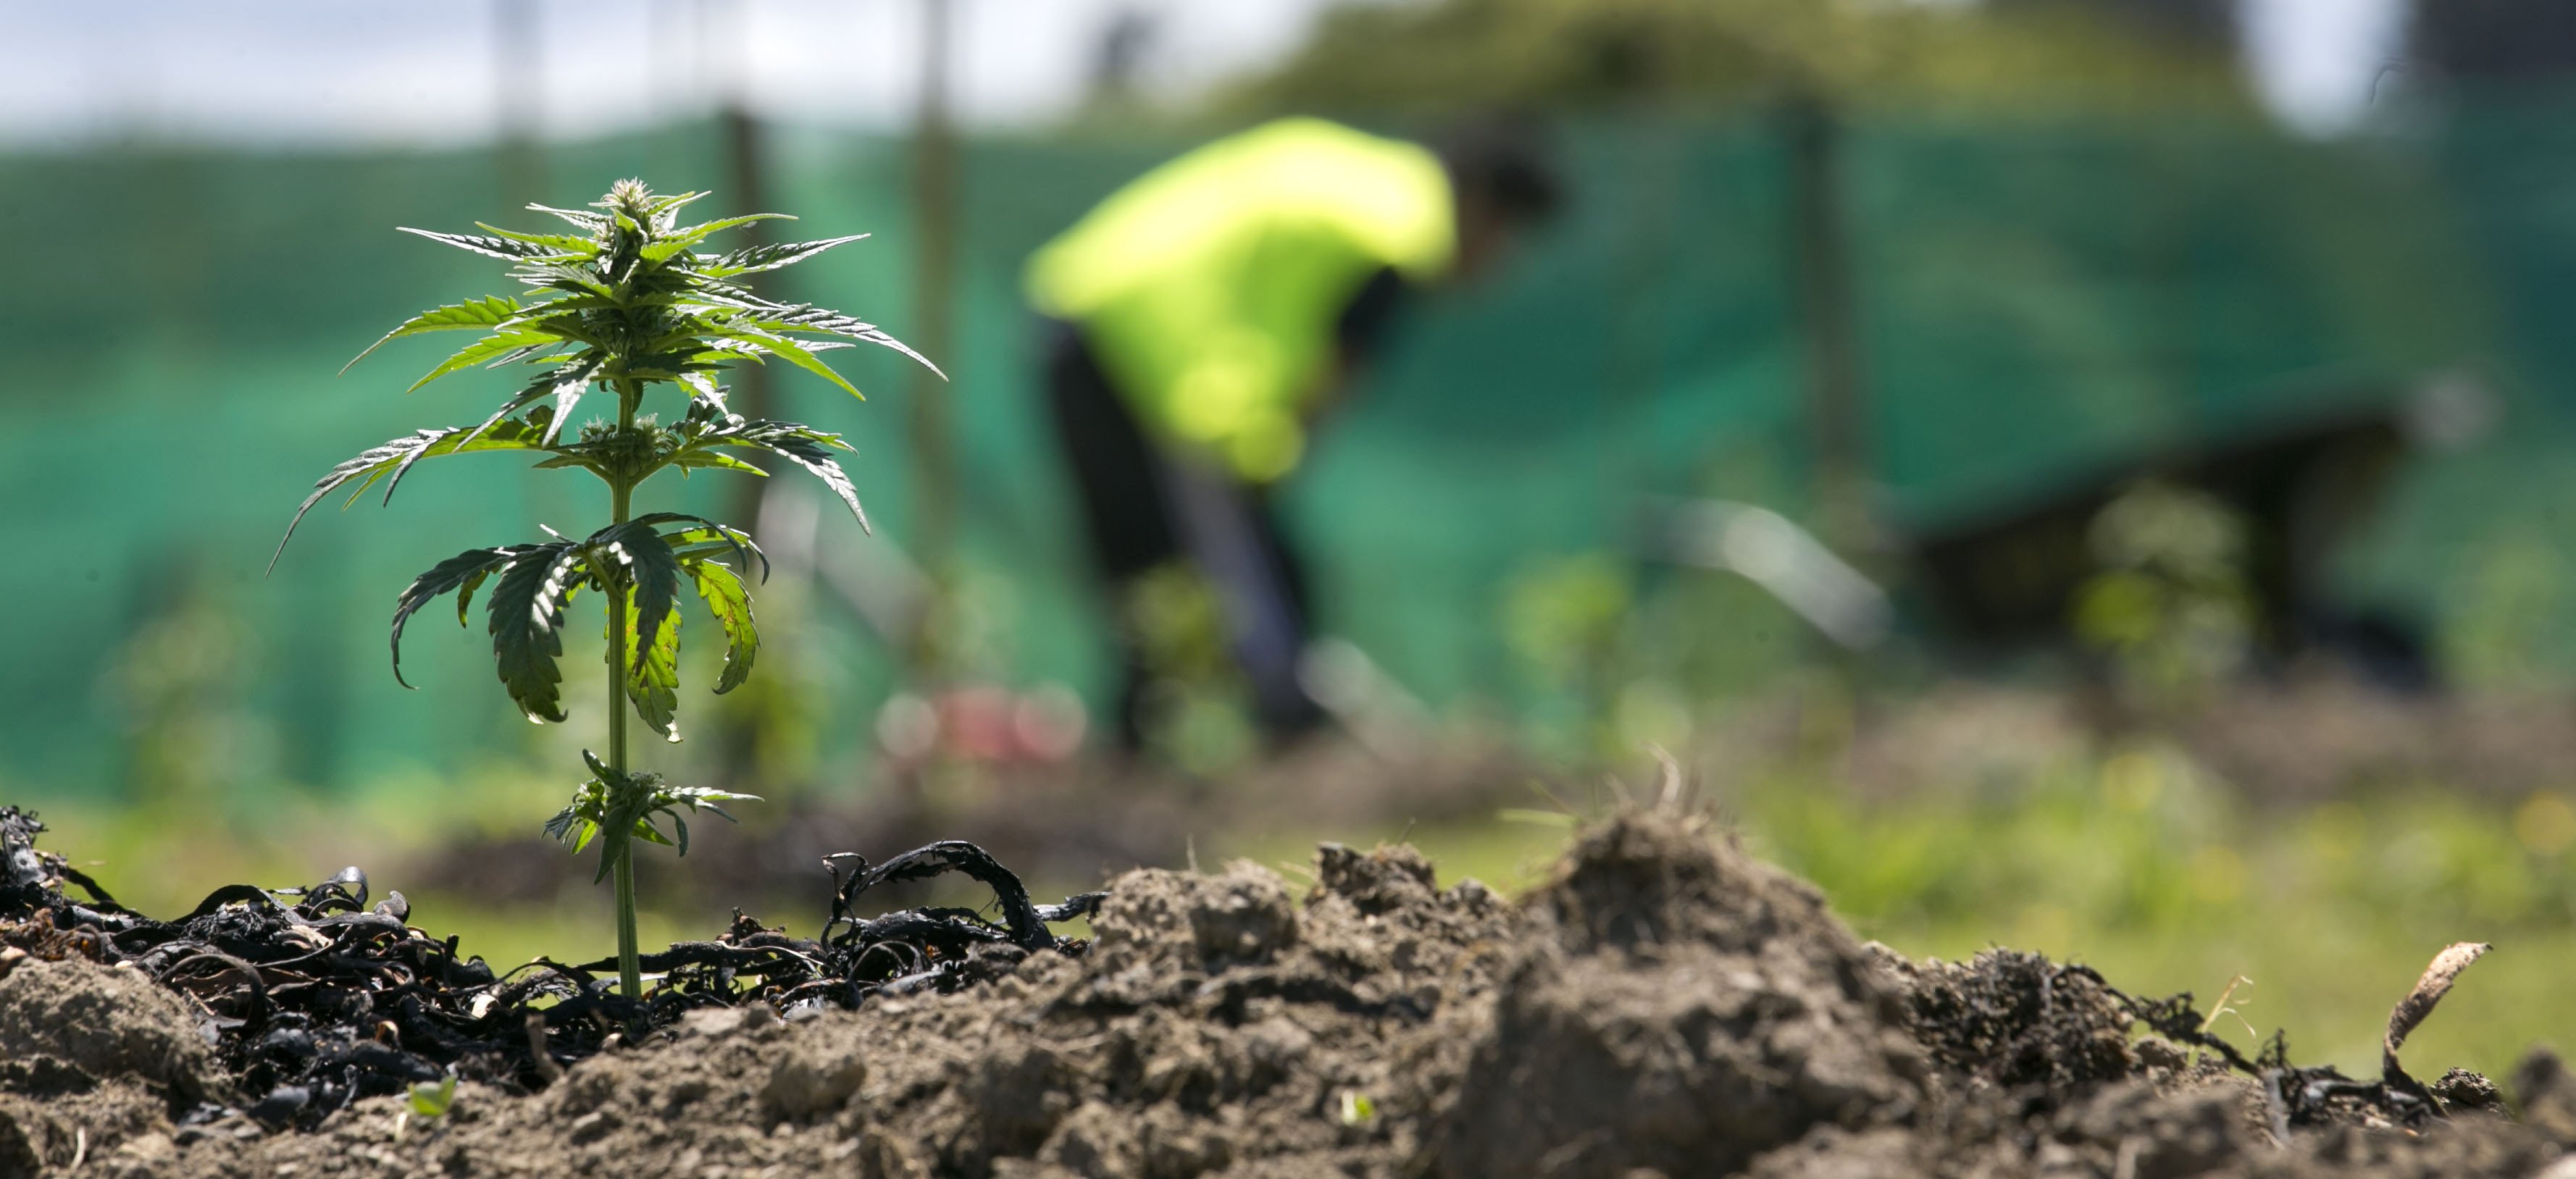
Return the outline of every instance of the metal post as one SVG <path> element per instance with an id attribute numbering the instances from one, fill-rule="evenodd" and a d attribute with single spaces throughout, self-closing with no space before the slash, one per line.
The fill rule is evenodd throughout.
<path id="1" fill-rule="evenodd" d="M 535 143 L 537 132 L 537 81 L 541 71 L 536 55 L 539 43 L 535 9 L 537 0 L 494 0 L 492 11 L 492 50 L 497 177 L 503 209 L 516 209 L 531 201 L 543 201 L 543 164 Z"/>
<path id="2" fill-rule="evenodd" d="M 949 103 L 953 0 L 921 0 L 923 24 L 921 69 L 913 163 L 914 242 L 915 260 L 912 339 L 922 352 L 945 363 L 951 357 L 958 167 Z M 956 485 L 948 398 L 954 392 L 934 375 L 915 372 L 910 421 L 916 496 L 914 551 L 930 582 L 931 597 L 908 653 L 916 681 L 935 681 L 947 671 L 940 641 L 947 594 L 952 583 Z"/>
<path id="3" fill-rule="evenodd" d="M 1816 100 L 1795 101 L 1787 112 L 1796 306 L 1815 463 L 1816 519 L 1824 539 L 1856 558 L 1872 546 L 1868 415 L 1859 352 L 1860 344 L 1839 170 L 1840 131 L 1831 111 Z"/>

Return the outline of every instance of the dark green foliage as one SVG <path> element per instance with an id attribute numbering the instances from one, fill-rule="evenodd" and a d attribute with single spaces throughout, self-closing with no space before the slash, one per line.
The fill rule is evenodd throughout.
<path id="1" fill-rule="evenodd" d="M 561 677 L 555 662 L 561 653 L 561 622 L 572 595 L 581 585 L 585 556 L 574 545 L 558 542 L 518 557 L 502 570 L 489 598 L 489 626 L 499 677 L 512 699 L 531 721 L 563 721 L 557 690 Z"/>
<path id="2" fill-rule="evenodd" d="M 735 363 L 784 360 L 857 395 L 819 356 L 865 342 L 930 363 L 874 325 L 825 308 L 767 300 L 735 280 L 801 262 L 864 235 L 706 253 L 695 249 L 711 235 L 779 215 L 758 214 L 680 226 L 679 210 L 705 193 L 658 196 L 637 181 L 622 181 L 587 211 L 529 206 L 572 224 L 576 233 L 526 233 L 484 225 L 482 235 L 405 230 L 436 242 L 504 261 L 526 294 L 480 298 L 430 309 L 397 326 L 359 355 L 413 334 L 463 330 L 481 333 L 411 384 L 412 390 L 469 367 L 532 366 L 537 373 L 477 426 L 419 430 L 332 467 L 298 508 L 279 551 L 314 504 L 345 487 L 355 497 L 383 479 L 388 498 L 417 462 L 446 455 L 510 450 L 534 452 L 538 468 L 587 470 L 610 488 L 615 518 L 590 536 L 469 550 L 422 573 L 398 597 L 390 633 L 397 681 L 402 633 L 410 617 L 441 594 L 455 593 L 460 625 L 483 587 L 498 676 L 511 700 L 531 721 L 561 721 L 562 633 L 573 597 L 588 587 L 606 602 L 612 705 L 607 759 L 590 758 L 591 778 L 546 830 L 581 847 L 603 832 L 601 876 L 628 865 L 631 838 L 686 847 L 688 830 L 678 811 L 747 796 L 668 785 L 626 767 L 623 708 L 630 705 L 652 730 L 676 741 L 681 585 L 692 586 L 725 635 L 728 654 L 715 691 L 737 688 L 751 671 L 759 646 L 745 574 L 763 557 L 746 534 L 710 520 L 665 511 L 629 517 L 631 492 L 664 469 L 766 472 L 727 451 L 767 451 L 814 474 L 866 525 L 854 486 L 832 452 L 850 448 L 837 436 L 794 423 L 746 419 L 729 411 L 718 373 Z M 636 994 L 630 874 L 618 872 L 622 978 L 627 993 Z M 641 409 L 656 384 L 679 386 L 686 413 L 669 427 Z M 583 405 L 607 408 L 601 393 L 614 397 L 614 410 L 570 429 Z M 655 816 L 669 816 L 674 831 L 665 836 Z"/>
<path id="3" fill-rule="evenodd" d="M 729 641 L 726 669 L 715 690 L 726 691 L 743 681 L 759 641 L 752 623 L 748 593 L 736 571 L 763 559 L 747 535 L 699 517 L 677 513 L 654 513 L 602 529 L 582 540 L 468 550 L 420 575 L 399 595 L 392 633 L 394 663 L 399 681 L 400 640 L 409 617 L 441 593 L 457 592 L 459 624 L 465 623 L 471 596 L 487 577 L 500 576 L 486 603 L 500 678 L 515 704 L 533 721 L 562 721 L 556 690 L 563 612 L 577 590 L 619 587 L 630 605 L 624 691 L 650 727 L 672 740 L 677 697 L 678 605 L 682 580 L 693 581 Z"/>
<path id="4" fill-rule="evenodd" d="M 623 772 L 609 767 L 587 749 L 582 755 L 592 774 L 569 804 L 548 820 L 543 829 L 548 836 L 571 845 L 576 854 L 604 831 L 671 847 L 684 855 L 690 836 L 680 810 L 706 809 L 730 821 L 733 817 L 718 804 L 728 801 L 758 799 L 754 796 L 707 788 L 669 786 L 659 774 Z M 607 879 L 630 846 L 625 838 L 606 841 L 595 881 Z M 669 817 L 673 830 L 666 835 L 657 822 L 658 817 Z"/>

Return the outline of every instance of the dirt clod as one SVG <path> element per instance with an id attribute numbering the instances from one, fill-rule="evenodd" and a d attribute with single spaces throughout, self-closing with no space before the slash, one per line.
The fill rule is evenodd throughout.
<path id="1" fill-rule="evenodd" d="M 2091 971 L 2059 965 L 2037 954 L 1992 949 L 1963 964 L 1897 965 L 1911 987 L 1909 1026 L 1949 1074 L 2014 1094 L 2037 1105 L 2134 1076 L 2146 1065 L 2143 1054 L 2178 1063 L 2161 1040 L 2133 1046 L 2128 1034 L 2133 1018 Z"/>
<path id="2" fill-rule="evenodd" d="M 1732 1170 L 1820 1125 L 1864 1127 L 1903 1118 L 1921 1100 L 1922 1051 L 1890 1021 L 1897 997 L 1854 938 L 1829 916 L 1815 891 L 1690 824 L 1629 815 L 1580 839 L 1562 876 L 1530 903 L 1555 945 L 1526 958 L 1503 984 L 1491 1035 L 1470 1062 L 1435 1157 L 1445 1175 L 1490 1175 L 1531 1167 L 1541 1174 L 1616 1174 L 1647 1167 L 1669 1174 Z"/>

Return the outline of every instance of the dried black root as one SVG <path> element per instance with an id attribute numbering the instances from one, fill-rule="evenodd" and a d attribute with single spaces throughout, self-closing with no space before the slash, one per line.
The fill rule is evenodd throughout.
<path id="1" fill-rule="evenodd" d="M 2332 1066 L 2293 1066 L 2283 1034 L 2277 1032 L 2251 1055 L 2209 1030 L 2207 1018 L 2189 992 L 2160 999 L 2142 999 L 2120 992 L 2089 967 L 2051 962 L 2042 955 L 1997 949 L 1960 965 L 1920 968 L 1910 978 L 1910 1024 L 1916 1037 L 1947 1070 L 2017 1096 L 2025 1114 L 2058 1107 L 2102 1085 L 2135 1075 L 2144 1060 L 2131 1046 L 2131 1032 L 2139 1026 L 2179 1048 L 2199 1050 L 2217 1066 L 2253 1079 L 2264 1093 L 2274 1136 L 2286 1140 L 2293 1130 L 2338 1125 L 2390 1125 L 2417 1130 L 2462 1108 L 2501 1109 L 2501 1096 L 2485 1078 L 2459 1069 L 2426 1086 L 2396 1066 L 2395 1045 L 2404 1037 L 2392 1029 L 2383 1077 L 2365 1082 L 2345 1076 Z M 2448 950 L 2393 1018 L 2392 1026 L 2413 1029 L 2480 946 Z"/>
<path id="2" fill-rule="evenodd" d="M 817 939 L 799 939 L 740 914 L 715 941 L 683 942 L 641 957 L 644 971 L 658 975 L 640 1001 L 616 995 L 614 959 L 574 965 L 543 959 L 504 973 L 409 924 L 410 904 L 396 891 L 370 905 L 370 882 L 355 866 L 302 890 L 225 885 L 177 920 L 157 921 L 124 906 L 58 855 L 35 847 L 44 825 L 17 807 L 0 807 L 0 945 L 47 959 L 78 957 L 131 968 L 190 999 L 247 1108 L 203 1102 L 179 1112 L 183 1127 L 245 1116 L 270 1127 L 312 1128 L 358 1099 L 453 1075 L 523 1092 L 543 1088 L 572 1062 L 672 1026 L 693 1009 L 763 1002 L 790 1019 L 865 1004 L 871 996 L 950 991 L 1002 974 L 1031 952 L 1082 953 L 1085 941 L 1056 936 L 1048 926 L 1095 913 L 1104 893 L 1082 894 L 1053 907 L 1034 904 L 1019 879 L 979 847 L 958 840 L 936 843 L 873 865 L 856 855 L 831 856 L 832 910 Z M 923 907 L 863 919 L 854 908 L 861 895 L 882 884 L 926 879 L 957 872 L 993 889 L 999 923 L 966 909 Z"/>

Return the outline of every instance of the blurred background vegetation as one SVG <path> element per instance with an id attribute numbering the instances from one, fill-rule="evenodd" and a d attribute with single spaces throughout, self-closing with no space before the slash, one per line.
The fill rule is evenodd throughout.
<path id="1" fill-rule="evenodd" d="M 463 29 L 412 31 L 493 77 L 486 113 L 425 125 L 415 112 L 466 101 L 417 79 L 323 132 L 254 114 L 331 103 L 384 34 L 324 5 L 246 7 L 227 33 L 242 48 L 335 44 L 283 97 L 215 102 L 253 125 L 105 117 L 140 67 L 76 71 L 63 93 L 109 95 L 52 121 L 41 86 L 0 91 L 0 225 L 9 231 L 0 488 L 14 506 L 18 554 L 0 573 L 0 799 L 40 807 L 60 847 L 148 912 L 178 911 L 227 881 L 301 885 L 353 860 L 494 960 L 602 952 L 606 898 L 535 828 L 561 801 L 585 721 L 532 729 L 489 692 L 479 638 L 417 628 L 412 694 L 383 668 L 383 609 L 427 555 L 594 515 L 600 506 L 483 458 L 428 473 L 402 501 L 313 518 L 274 579 L 259 570 L 307 481 L 355 448 L 435 419 L 463 421 L 501 388 L 392 398 L 427 346 L 331 375 L 390 322 L 490 287 L 488 268 L 392 232 L 496 221 L 526 199 L 569 205 L 625 174 L 801 216 L 812 236 L 875 232 L 775 293 L 853 309 L 929 350 L 955 379 L 927 389 L 875 356 L 845 364 L 868 405 L 791 375 L 758 393 L 849 437 L 878 535 L 862 537 L 796 488 L 691 480 L 678 507 L 752 517 L 773 558 L 761 675 L 698 718 L 654 767 L 768 796 L 679 867 L 649 863 L 647 940 L 704 929 L 733 905 L 804 926 L 821 916 L 821 853 L 974 838 L 1058 891 L 1135 863 L 1302 862 L 1314 841 L 1412 838 L 1455 874 L 1526 885 L 1580 817 L 1654 788 L 1660 749 L 1753 846 L 1816 881 L 1861 931 L 1917 956 L 2006 944 L 2089 961 L 2131 991 L 2222 990 L 2257 1028 L 2287 1027 L 2295 1055 L 2366 1068 L 2387 1006 L 2447 941 L 2497 943 L 2412 1051 L 2494 1072 L 2576 1015 L 2555 974 L 2576 948 L 2575 441 L 2576 29 L 2546 0 L 1840 0 L 1454 0 L 1246 5 L 1235 20 L 1278 27 L 1214 70 L 1187 65 L 1220 17 L 1182 5 L 1092 3 L 1036 16 L 1001 0 L 646 5 L 658 90 L 549 118 L 526 37 L 609 22 L 587 0 L 497 0 Z M 1315 747 L 1264 755 L 1199 585 L 1174 577 L 1123 604 L 1094 600 L 1035 388 L 1037 328 L 1017 293 L 1026 255 L 1126 179 L 1206 137 L 1281 113 L 1321 113 L 1404 134 L 1498 107 L 1543 116 L 1571 179 L 1571 209 L 1497 287 L 1427 307 L 1286 496 L 1315 556 L 1328 646 L 1311 663 L 1341 725 Z M 1125 627 L 1156 660 L 1150 760 L 1099 753 L 1110 634 Z M 2304 49 L 2367 10 L 2382 33 L 2351 42 L 2336 102 L 2281 89 Z M 1025 60 L 1076 79 L 1014 115 L 974 99 Z M 26 6 L 26 26 L 82 53 L 122 32 Z M 197 19 L 170 4 L 112 53 L 142 57 Z M 1799 537 L 1867 595 L 1820 598 Z M 1884 625 L 1835 624 L 1852 600 L 1880 603 Z M 908 86 L 874 107 L 846 73 Z"/>

